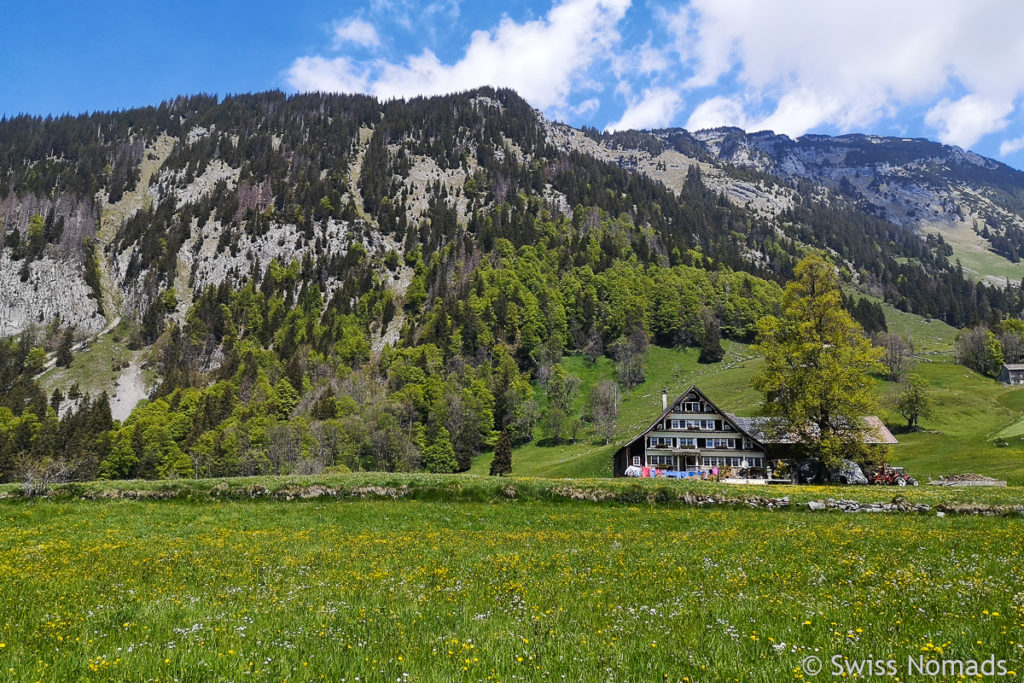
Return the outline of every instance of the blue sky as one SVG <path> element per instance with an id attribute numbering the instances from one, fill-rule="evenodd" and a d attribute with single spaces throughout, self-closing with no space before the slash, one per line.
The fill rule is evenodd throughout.
<path id="1" fill-rule="evenodd" d="M 447 92 L 485 84 L 511 86 L 551 118 L 602 129 L 736 125 L 751 130 L 769 129 L 788 134 L 862 132 L 941 139 L 1024 169 L 1024 1 L 1007 0 L 692 0 L 686 3 L 651 0 L 510 0 L 500 3 L 395 0 L 260 2 L 181 1 L 150 10 L 136 2 L 63 0 L 7 3 L 5 40 L 0 43 L 0 113 L 62 114 L 154 104 L 178 94 L 202 92 L 223 94 L 271 89 L 361 91 L 387 98 Z"/>

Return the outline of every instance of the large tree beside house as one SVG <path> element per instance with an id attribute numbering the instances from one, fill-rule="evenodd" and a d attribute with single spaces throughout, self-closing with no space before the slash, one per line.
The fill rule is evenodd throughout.
<path id="1" fill-rule="evenodd" d="M 754 378 L 753 384 L 764 396 L 764 412 L 779 419 L 772 421 L 776 439 L 790 442 L 796 457 L 817 458 L 830 467 L 847 458 L 863 463 L 878 458 L 878 447 L 865 442 L 865 432 L 870 428 L 861 417 L 876 412 L 871 373 L 883 370 L 880 360 L 885 351 L 872 346 L 861 327 L 842 306 L 842 298 L 835 266 L 821 255 L 813 252 L 795 267 L 795 279 L 785 289 L 781 317 L 768 316 L 759 321 L 756 348 L 765 358 L 764 366 Z"/>

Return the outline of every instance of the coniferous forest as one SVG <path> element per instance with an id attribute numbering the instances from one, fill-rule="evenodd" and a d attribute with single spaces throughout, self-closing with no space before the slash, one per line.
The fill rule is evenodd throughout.
<path id="1" fill-rule="evenodd" d="M 0 482 L 36 475 L 70 479 L 199 477 L 353 470 L 459 472 L 502 437 L 520 445 L 540 435 L 554 443 L 573 438 L 572 422 L 560 413 L 573 381 L 560 362 L 567 353 L 614 360 L 621 387 L 637 385 L 648 345 L 701 347 L 713 363 L 719 338 L 752 342 L 757 319 L 778 312 L 782 288 L 809 248 L 829 253 L 850 290 L 843 304 L 870 334 L 886 330 L 883 309 L 864 294 L 958 327 L 991 325 L 1024 310 L 1020 286 L 998 287 L 968 278 L 940 237 L 926 237 L 858 209 L 854 203 L 805 183 L 782 181 L 799 199 L 775 217 L 754 212 L 711 190 L 694 164 L 678 194 L 645 175 L 553 143 L 542 118 L 512 91 L 485 88 L 455 95 L 383 102 L 364 96 L 264 93 L 231 97 L 185 96 L 145 109 L 44 119 L 24 116 L 0 120 L 1 264 L 28 288 L 43 261 L 64 263 L 81 277 L 96 315 L 115 320 L 132 349 L 146 349 L 158 383 L 126 420 L 112 421 L 108 394 L 43 392 L 36 379 L 50 357 L 68 363 L 72 336 L 87 336 L 56 318 L 37 320 L 0 343 Z M 681 135 L 667 143 L 644 133 L 618 136 L 616 143 L 653 151 L 668 143 L 699 159 L 699 142 Z"/>

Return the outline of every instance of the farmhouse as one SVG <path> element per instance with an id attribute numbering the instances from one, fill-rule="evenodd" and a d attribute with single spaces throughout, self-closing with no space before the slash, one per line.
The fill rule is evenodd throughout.
<path id="1" fill-rule="evenodd" d="M 771 427 L 772 418 L 739 417 L 721 410 L 697 386 L 692 386 L 670 405 L 667 390 L 662 392 L 662 412 L 647 429 L 620 448 L 613 456 L 613 476 L 625 476 L 628 467 L 656 468 L 673 473 L 699 473 L 722 469 L 752 469 L 756 472 L 767 466 L 769 459 L 786 458 L 793 439 L 785 435 L 777 435 Z M 891 445 L 898 442 L 876 416 L 867 416 L 863 418 L 867 428 L 864 437 L 866 443 Z"/>
<path id="2" fill-rule="evenodd" d="M 1020 385 L 1024 384 L 1024 364 L 1004 364 L 1001 369 L 997 379 L 999 383 L 1010 385 Z"/>
<path id="3" fill-rule="evenodd" d="M 628 467 L 654 467 L 674 472 L 686 471 L 697 472 L 729 467 L 760 468 L 765 466 L 766 450 L 765 444 L 740 427 L 735 417 L 723 412 L 694 385 L 669 405 L 667 390 L 662 392 L 662 414 L 642 433 L 618 450 L 614 456 L 613 469 L 615 476 L 624 476 Z"/>

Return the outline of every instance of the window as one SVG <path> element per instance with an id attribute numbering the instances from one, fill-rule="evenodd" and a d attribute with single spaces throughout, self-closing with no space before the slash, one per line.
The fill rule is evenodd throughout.
<path id="1" fill-rule="evenodd" d="M 640 466 L 641 462 L 641 460 L 640 456 L 633 456 L 632 461 L 633 466 Z"/>
<path id="2" fill-rule="evenodd" d="M 742 448 L 746 450 L 747 450 L 751 449 L 751 441 L 748 439 L 744 438 L 742 441 Z"/>
<path id="3" fill-rule="evenodd" d="M 706 430 L 715 430 L 715 420 L 702 420 L 701 423 L 702 428 Z"/>
<path id="4" fill-rule="evenodd" d="M 680 420 L 674 419 L 672 420 L 671 421 L 671 428 L 674 429 L 680 429 Z"/>
<path id="5" fill-rule="evenodd" d="M 703 412 L 702 407 L 700 402 L 686 402 L 683 404 L 684 408 L 684 412 Z"/>
<path id="6" fill-rule="evenodd" d="M 675 460 L 674 456 L 664 455 L 655 455 L 650 457 L 650 464 L 657 466 L 675 466 Z"/>
<path id="7" fill-rule="evenodd" d="M 696 448 L 697 443 L 697 439 L 693 437 L 678 437 L 677 440 L 678 447 L 683 448 Z"/>
<path id="8" fill-rule="evenodd" d="M 715 438 L 706 440 L 706 448 L 719 448 L 726 449 L 724 448 L 735 449 L 735 439 L 731 438 Z"/>

